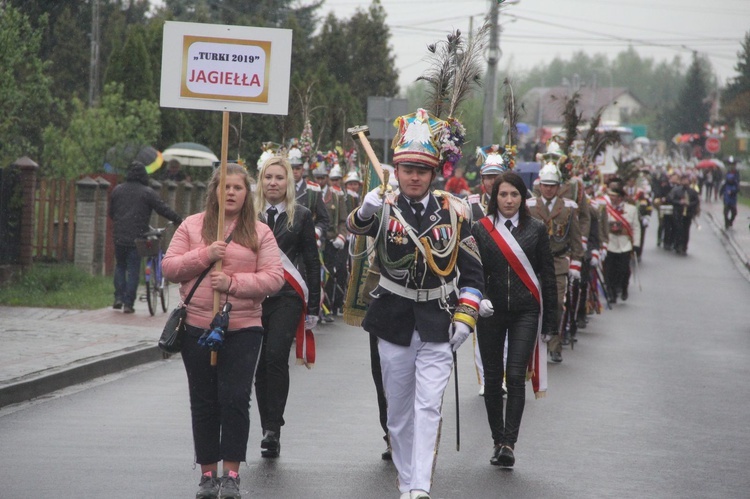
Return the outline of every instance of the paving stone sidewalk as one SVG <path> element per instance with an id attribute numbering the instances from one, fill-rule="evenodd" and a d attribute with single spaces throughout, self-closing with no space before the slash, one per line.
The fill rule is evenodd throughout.
<path id="1" fill-rule="evenodd" d="M 150 316 L 145 302 L 135 302 L 136 314 L 126 314 L 110 308 L 89 311 L 20 307 L 0 307 L 0 407 L 28 400 L 71 385 L 162 358 L 156 343 L 167 317 L 160 309 L 154 317 Z M 168 312 L 179 302 L 178 285 L 171 285 Z"/>

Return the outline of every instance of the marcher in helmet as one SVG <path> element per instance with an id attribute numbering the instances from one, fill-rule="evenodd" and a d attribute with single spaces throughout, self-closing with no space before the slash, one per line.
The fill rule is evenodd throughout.
<path id="1" fill-rule="evenodd" d="M 557 288 L 557 320 L 555 324 L 561 324 L 566 293 L 569 279 L 580 279 L 581 260 L 584 254 L 577 211 L 578 205 L 574 201 L 558 196 L 561 180 L 561 174 L 555 162 L 549 161 L 543 165 L 539 173 L 540 195 L 529 199 L 527 203 L 531 216 L 540 220 L 546 224 L 550 241 L 550 248 L 554 257 Z M 562 335 L 565 331 L 542 331 L 547 337 L 550 360 L 557 363 L 562 362 Z"/>
<path id="2" fill-rule="evenodd" d="M 437 452 L 443 395 L 453 368 L 453 353 L 467 339 L 475 324 L 484 285 L 482 269 L 470 228 L 466 203 L 447 193 L 432 193 L 430 187 L 440 167 L 461 158 L 441 146 L 449 142 L 459 148 L 463 141 L 463 126 L 456 120 L 443 121 L 420 108 L 416 113 L 398 118 L 395 123 L 398 129 L 393 158 L 400 193 L 382 193 L 379 187 L 366 194 L 360 207 L 349 215 L 347 224 L 352 234 L 376 237 L 380 278 L 362 325 L 367 332 L 377 337 L 383 383 L 387 400 L 387 422 L 401 497 L 429 498 Z"/>

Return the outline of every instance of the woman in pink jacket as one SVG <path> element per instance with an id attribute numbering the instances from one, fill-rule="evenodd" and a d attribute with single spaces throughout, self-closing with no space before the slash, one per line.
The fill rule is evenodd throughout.
<path id="1" fill-rule="evenodd" d="M 196 461 L 201 467 L 202 476 L 196 498 L 240 498 L 238 470 L 240 462 L 245 461 L 249 427 L 249 409 L 251 389 L 263 339 L 261 319 L 263 298 L 277 292 L 285 282 L 278 246 L 270 229 L 264 224 L 257 222 L 250 191 L 250 181 L 247 171 L 241 165 L 229 164 L 227 168 L 225 218 L 223 232 L 225 240 L 231 233 L 231 241 L 217 240 L 218 216 L 219 170 L 215 172 L 207 189 L 206 210 L 185 219 L 175 233 L 163 262 L 164 275 L 170 280 L 181 282 L 180 292 L 183 300 L 200 274 L 217 261 L 222 260 L 221 271 L 212 270 L 199 285 L 187 308 L 187 332 L 182 349 L 182 357 L 188 377 Z M 198 339 L 210 326 L 213 316 L 213 291 L 221 292 L 221 302 L 229 301 L 232 305 L 228 330 L 215 367 L 210 366 L 210 350 L 198 344 Z M 223 461 L 223 477 L 218 478 L 218 461 Z"/>

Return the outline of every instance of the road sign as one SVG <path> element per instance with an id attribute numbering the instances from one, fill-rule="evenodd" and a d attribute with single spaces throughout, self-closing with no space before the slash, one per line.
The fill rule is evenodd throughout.
<path id="1" fill-rule="evenodd" d="M 714 154 L 719 152 L 721 147 L 721 143 L 719 139 L 715 137 L 708 137 L 705 142 L 705 149 L 710 153 Z"/>

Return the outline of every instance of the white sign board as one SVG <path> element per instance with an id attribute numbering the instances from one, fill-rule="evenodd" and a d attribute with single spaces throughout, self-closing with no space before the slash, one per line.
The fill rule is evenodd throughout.
<path id="1" fill-rule="evenodd" d="M 168 21 L 164 24 L 160 103 L 164 107 L 284 115 L 288 114 L 292 37 L 292 30 Z"/>

